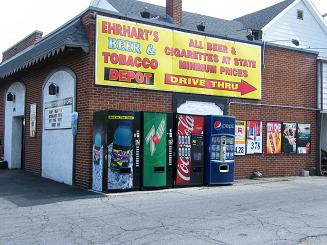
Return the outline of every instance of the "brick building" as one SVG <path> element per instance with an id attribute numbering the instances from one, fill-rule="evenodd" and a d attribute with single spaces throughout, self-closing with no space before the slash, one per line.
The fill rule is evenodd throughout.
<path id="1" fill-rule="evenodd" d="M 246 178 L 251 176 L 255 168 L 267 176 L 286 176 L 299 175 L 303 169 L 315 170 L 317 159 L 317 151 L 319 129 L 317 109 L 317 53 L 268 43 L 264 45 L 259 41 L 248 41 L 246 31 L 240 31 L 243 25 L 239 22 L 222 20 L 182 11 L 182 1 L 167 0 L 167 8 L 140 2 L 124 0 L 119 1 L 107 0 L 103 10 L 103 1 L 93 1 L 93 5 L 59 29 L 41 39 L 42 33 L 37 31 L 4 52 L 0 70 L 0 116 L 0 134 L 2 155 L 11 168 L 22 168 L 29 172 L 69 184 L 90 188 L 92 183 L 92 121 L 94 112 L 100 110 L 151 111 L 156 112 L 177 112 L 179 107 L 186 102 L 215 104 L 226 114 L 234 116 L 238 119 L 263 121 L 263 153 L 236 157 L 236 178 Z M 95 75 L 96 45 L 97 41 L 96 32 L 97 25 L 96 20 L 98 15 L 121 20 L 127 20 L 152 26 L 235 42 L 253 45 L 260 48 L 263 58 L 261 72 L 261 99 L 248 99 L 209 95 L 97 85 Z M 293 154 L 270 155 L 266 154 L 266 132 L 265 123 L 270 121 L 307 123 L 311 125 L 311 153 L 303 155 Z M 78 113 L 78 133 L 76 137 L 72 135 L 70 127 L 70 118 L 62 121 L 62 127 L 57 130 L 47 130 L 52 126 L 45 122 L 54 100 L 64 106 L 68 106 Z"/>

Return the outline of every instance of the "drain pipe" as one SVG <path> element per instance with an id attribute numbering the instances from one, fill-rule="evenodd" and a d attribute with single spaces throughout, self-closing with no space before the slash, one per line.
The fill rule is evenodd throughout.
<path id="1" fill-rule="evenodd" d="M 318 101 L 318 103 L 320 102 L 320 111 L 316 112 L 318 113 L 318 118 L 317 122 L 319 122 L 319 143 L 318 156 L 319 165 L 318 163 L 319 169 L 319 175 L 321 176 L 323 175 L 322 170 L 322 162 L 321 164 L 322 159 L 322 155 L 321 151 L 322 147 L 321 139 L 322 135 L 322 131 L 324 115 L 325 114 L 321 113 L 321 110 L 323 110 L 323 62 L 319 62 L 319 68 L 320 68 L 317 75 L 320 83 L 320 101 Z"/>

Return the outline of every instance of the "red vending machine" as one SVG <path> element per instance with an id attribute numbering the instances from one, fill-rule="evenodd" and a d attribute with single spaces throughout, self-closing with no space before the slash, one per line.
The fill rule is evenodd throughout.
<path id="1" fill-rule="evenodd" d="M 203 137 L 204 125 L 204 117 L 200 116 L 180 114 L 176 114 L 176 122 L 175 126 L 176 132 L 176 148 L 175 173 L 174 186 L 199 186 L 203 185 L 204 169 L 204 141 Z"/>

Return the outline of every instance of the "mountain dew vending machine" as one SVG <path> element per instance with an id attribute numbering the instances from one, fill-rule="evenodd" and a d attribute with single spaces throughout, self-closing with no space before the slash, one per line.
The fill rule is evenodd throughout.
<path id="1" fill-rule="evenodd" d="M 235 118 L 227 116 L 206 116 L 206 129 L 205 134 L 206 142 L 205 146 L 206 152 L 206 165 L 205 184 L 208 185 L 231 184 L 234 182 L 234 159 L 235 137 Z"/>
<path id="2" fill-rule="evenodd" d="M 143 188 L 159 188 L 170 187 L 172 186 L 173 156 L 173 139 L 172 118 L 172 114 L 160 113 L 144 112 L 143 115 Z"/>
<path id="3" fill-rule="evenodd" d="M 192 115 L 176 114 L 176 125 L 175 129 L 177 130 L 176 135 L 177 138 L 176 143 L 176 158 L 175 177 L 174 186 L 198 186 L 203 185 L 204 167 L 204 117 Z"/>
<path id="4" fill-rule="evenodd" d="M 94 190 L 99 191 L 113 191 L 139 189 L 140 187 L 140 149 L 141 137 L 140 126 L 141 120 L 140 113 L 136 112 L 120 111 L 99 111 L 94 114 L 93 127 L 93 178 L 92 185 Z"/>

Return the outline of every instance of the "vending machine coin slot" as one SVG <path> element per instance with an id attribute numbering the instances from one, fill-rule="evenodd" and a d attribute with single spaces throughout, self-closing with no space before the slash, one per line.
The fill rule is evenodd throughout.
<path id="1" fill-rule="evenodd" d="M 132 170 L 131 172 L 131 168 L 120 168 L 119 171 L 120 174 L 131 174 Z"/>
<path id="2" fill-rule="evenodd" d="M 154 172 L 161 172 L 159 173 L 165 172 L 165 167 L 161 166 L 159 167 L 154 167 Z"/>
<path id="3" fill-rule="evenodd" d="M 195 167 L 191 170 L 195 173 L 198 173 L 202 172 L 202 168 L 200 167 Z"/>
<path id="4" fill-rule="evenodd" d="M 225 173 L 229 172 L 229 165 L 225 164 L 226 165 L 220 165 L 219 167 L 219 171 L 223 173 Z"/>

